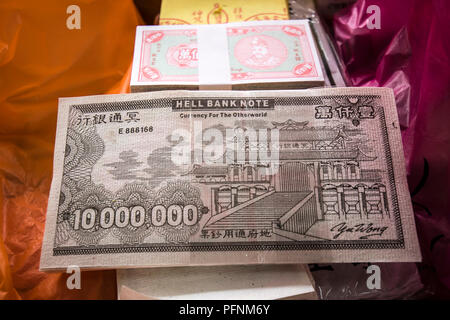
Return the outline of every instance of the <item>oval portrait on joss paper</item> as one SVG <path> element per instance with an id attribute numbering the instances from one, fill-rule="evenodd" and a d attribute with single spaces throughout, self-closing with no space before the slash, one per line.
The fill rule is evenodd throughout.
<path id="1" fill-rule="evenodd" d="M 256 35 L 254 36 L 246 37 L 239 40 L 235 47 L 234 53 L 237 60 L 243 65 L 249 68 L 258 69 L 269 69 L 274 68 L 282 64 L 286 59 L 288 55 L 288 51 L 285 45 L 279 39 L 265 35 Z"/>

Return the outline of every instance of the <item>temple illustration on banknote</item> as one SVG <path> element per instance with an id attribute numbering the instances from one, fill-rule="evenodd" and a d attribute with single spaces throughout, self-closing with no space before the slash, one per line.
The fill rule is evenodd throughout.
<path id="1" fill-rule="evenodd" d="M 373 217 L 386 218 L 390 216 L 385 186 L 382 180 L 382 170 L 365 165 L 375 160 L 377 156 L 371 156 L 362 152 L 358 145 L 351 144 L 345 128 L 309 127 L 307 121 L 297 122 L 290 119 L 282 123 L 272 122 L 273 128 L 279 129 L 279 156 L 276 174 L 266 175 L 266 164 L 249 162 L 249 153 L 257 151 L 258 144 L 246 137 L 245 144 L 245 159 L 225 165 L 194 165 L 189 174 L 192 178 L 192 182 L 206 185 L 210 191 L 211 207 L 211 217 L 202 230 L 266 230 L 293 240 L 305 240 L 305 235 L 314 224 L 327 220 L 369 222 Z"/>
<path id="2" fill-rule="evenodd" d="M 177 130 L 170 132 L 149 151 L 140 147 L 124 145 L 106 160 L 98 163 L 105 153 L 106 136 L 101 137 L 99 125 L 83 116 L 78 109 L 71 109 L 71 127 L 68 132 L 65 151 L 66 168 L 61 189 L 57 231 L 54 239 L 58 247 L 74 245 L 90 246 L 99 244 L 107 240 L 126 245 L 143 244 L 156 241 L 165 243 L 190 244 L 207 242 L 216 243 L 246 243 L 250 245 L 255 242 L 323 244 L 330 241 L 358 241 L 395 239 L 395 203 L 390 201 L 387 159 L 374 145 L 374 138 L 366 128 L 382 110 L 373 105 L 372 99 L 351 100 L 331 99 L 313 107 L 314 119 L 297 118 L 293 113 L 276 121 L 264 118 L 265 110 L 252 112 L 254 119 L 237 118 L 204 126 L 202 121 L 194 121 L 181 140 Z M 183 162 L 176 158 L 178 147 L 188 147 Z M 134 123 L 142 117 L 137 110 L 124 115 L 125 122 L 133 114 Z M 92 183 L 92 175 L 100 175 L 109 182 L 105 184 Z M 334 106 L 338 119 L 331 119 L 329 104 Z M 339 118 L 351 114 L 356 115 L 344 122 Z M 214 149 L 214 159 L 207 155 Z M 356 108 L 352 114 L 350 108 Z"/>
<path id="3" fill-rule="evenodd" d="M 57 151 L 60 170 L 54 182 L 49 211 L 53 214 L 46 240 L 45 259 L 64 265 L 70 260 L 90 266 L 100 259 L 105 266 L 125 253 L 143 260 L 142 265 L 190 265 L 236 263 L 261 263 L 260 257 L 264 256 L 264 263 L 275 263 L 335 261 L 372 261 L 368 253 L 377 252 L 377 261 L 416 260 L 417 241 L 411 238 L 411 206 L 407 201 L 409 196 L 405 180 L 397 175 L 405 170 L 398 156 L 400 136 L 392 94 L 386 90 L 364 89 L 362 95 L 340 89 L 338 96 L 331 90 L 321 95 L 299 95 L 277 96 L 266 93 L 249 97 L 237 92 L 229 96 L 176 93 L 171 100 L 153 93 L 147 96 L 137 95 L 135 100 L 111 101 L 99 102 L 90 98 L 62 100 L 60 117 L 63 121 L 64 140 L 59 141 Z M 53 268 L 53 264 L 48 264 L 43 268 Z"/>

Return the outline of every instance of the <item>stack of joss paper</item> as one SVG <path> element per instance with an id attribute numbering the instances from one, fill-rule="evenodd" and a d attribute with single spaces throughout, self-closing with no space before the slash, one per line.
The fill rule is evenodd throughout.
<path id="1" fill-rule="evenodd" d="M 237 90 L 274 89 L 295 89 L 324 85 L 324 80 L 321 65 L 308 20 L 288 20 L 286 21 L 265 21 L 210 25 L 143 26 L 137 27 L 132 75 L 130 84 L 132 92 L 174 89 Z"/>

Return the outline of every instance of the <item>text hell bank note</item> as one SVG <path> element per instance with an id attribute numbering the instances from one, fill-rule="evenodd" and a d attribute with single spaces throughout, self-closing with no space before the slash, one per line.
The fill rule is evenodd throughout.
<path id="1" fill-rule="evenodd" d="M 172 91 L 137 94 L 96 96 L 60 99 L 54 161 L 54 174 L 48 206 L 45 236 L 41 259 L 41 269 L 62 269 L 74 264 L 84 268 L 97 268 L 245 264 L 420 261 L 420 255 L 407 183 L 397 114 L 392 91 L 386 88 L 335 88 L 297 91 L 202 92 Z"/>

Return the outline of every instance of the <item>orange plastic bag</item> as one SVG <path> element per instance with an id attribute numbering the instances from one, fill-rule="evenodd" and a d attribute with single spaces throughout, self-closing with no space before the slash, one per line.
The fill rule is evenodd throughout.
<path id="1" fill-rule="evenodd" d="M 80 29 L 68 29 L 66 22 L 74 12 L 67 9 L 74 1 L 56 0 L 34 1 L 1 0 L 0 5 L 0 234 L 0 299 L 114 299 L 116 295 L 115 271 L 81 272 L 81 290 L 69 290 L 66 285 L 68 273 L 39 273 L 39 263 L 48 196 L 52 173 L 52 161 L 55 136 L 58 97 L 127 92 L 134 42 L 135 28 L 141 21 L 132 0 L 79 0 L 75 2 L 80 8 Z"/>

